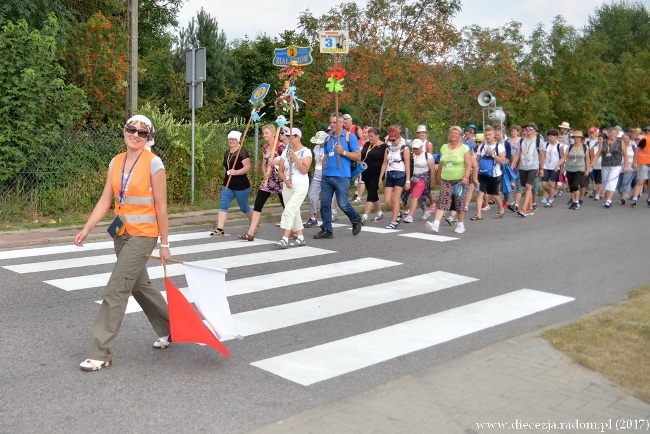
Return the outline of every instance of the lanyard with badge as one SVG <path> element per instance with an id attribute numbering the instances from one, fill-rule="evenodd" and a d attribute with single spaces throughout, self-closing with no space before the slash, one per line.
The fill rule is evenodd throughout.
<path id="1" fill-rule="evenodd" d="M 117 210 L 121 210 L 121 204 L 123 204 L 125 200 L 126 194 L 126 189 L 131 177 L 132 172 L 140 157 L 143 153 L 140 153 L 131 167 L 125 179 L 125 175 L 126 155 L 123 162 L 123 166 L 121 172 L 120 184 L 121 188 L 120 188 L 117 200 Z M 115 238 L 121 231 L 124 225 L 123 221 L 118 214 L 114 220 L 108 228 L 107 231 L 112 238 Z"/>

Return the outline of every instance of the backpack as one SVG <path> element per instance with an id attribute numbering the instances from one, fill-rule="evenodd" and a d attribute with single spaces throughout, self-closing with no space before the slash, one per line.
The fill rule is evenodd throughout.
<path id="1" fill-rule="evenodd" d="M 561 159 L 562 154 L 561 153 L 561 145 L 558 141 L 557 146 L 558 155 Z M 550 144 L 549 142 L 546 142 L 545 151 L 545 153 Z"/>
<path id="2" fill-rule="evenodd" d="M 496 160 L 492 157 L 484 154 L 480 159 L 479 164 L 479 169 L 478 171 L 479 175 L 486 175 L 492 177 L 494 172 L 494 168 L 496 164 Z M 486 144 L 482 144 L 479 152 L 484 152 Z M 497 143 L 495 147 L 495 152 L 498 156 L 498 150 L 499 144 Z"/>
<path id="3" fill-rule="evenodd" d="M 509 141 L 510 140 L 508 140 L 504 142 L 505 151 L 506 155 L 506 159 L 509 161 L 511 161 L 513 156 L 512 151 L 512 147 Z"/>
<path id="4" fill-rule="evenodd" d="M 411 149 L 410 154 L 410 175 L 413 176 L 414 170 L 414 163 L 415 155 Z M 431 154 L 430 154 L 425 151 L 424 152 L 425 158 L 428 162 L 428 158 L 429 160 Z M 404 150 L 405 149 L 402 149 L 401 154 L 402 162 L 404 159 L 403 154 Z"/>
<path id="5" fill-rule="evenodd" d="M 583 147 L 583 151 L 585 154 L 586 157 L 588 151 L 587 146 L 584 142 L 582 146 Z M 570 152 L 574 145 L 573 144 L 569 146 L 568 152 Z"/>

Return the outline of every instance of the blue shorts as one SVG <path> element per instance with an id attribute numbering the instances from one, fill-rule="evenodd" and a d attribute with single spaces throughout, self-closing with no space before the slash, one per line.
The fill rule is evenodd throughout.
<path id="1" fill-rule="evenodd" d="M 398 178 L 392 178 L 390 175 L 389 177 L 390 173 L 389 171 L 386 175 L 386 181 L 385 186 L 386 188 L 395 187 L 404 187 L 406 182 L 406 177 L 405 172 L 398 172 L 404 175 Z"/>
<path id="2" fill-rule="evenodd" d="M 251 187 L 243 190 L 233 190 L 222 185 L 219 209 L 220 212 L 227 212 L 233 199 L 236 199 L 240 209 L 242 213 L 247 214 L 251 213 L 251 209 L 248 203 L 249 195 L 250 197 Z"/>

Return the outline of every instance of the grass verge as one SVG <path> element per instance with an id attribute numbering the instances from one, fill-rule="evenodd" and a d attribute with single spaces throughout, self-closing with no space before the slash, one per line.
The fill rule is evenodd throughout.
<path id="1" fill-rule="evenodd" d="M 602 374 L 614 382 L 632 391 L 635 396 L 645 402 L 650 403 L 650 285 L 630 291 L 626 300 L 573 323 L 543 332 L 542 337 L 550 341 L 554 347 L 566 353 L 578 363 Z"/>

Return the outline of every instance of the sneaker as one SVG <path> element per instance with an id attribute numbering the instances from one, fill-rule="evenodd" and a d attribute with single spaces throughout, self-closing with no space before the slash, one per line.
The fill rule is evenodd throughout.
<path id="1" fill-rule="evenodd" d="M 584 203 L 584 202 L 581 198 L 579 201 L 579 205 L 583 205 Z"/>
<path id="2" fill-rule="evenodd" d="M 403 220 L 406 223 L 413 223 L 413 221 L 414 221 L 412 216 L 408 215 L 404 217 Z"/>
<path id="3" fill-rule="evenodd" d="M 569 205 L 569 209 L 573 210 L 577 209 L 577 206 L 578 204 L 574 202 L 571 202 L 570 207 Z"/>
<path id="4" fill-rule="evenodd" d="M 630 205 L 630 207 L 636 207 L 637 203 L 637 199 L 632 199 Z"/>
<path id="5" fill-rule="evenodd" d="M 575 203 L 574 206 L 575 206 L 574 209 L 576 209 L 576 210 L 580 208 L 581 204 L 578 202 L 579 203 Z"/>
<path id="6" fill-rule="evenodd" d="M 608 199 L 604 204 L 603 207 L 608 208 L 612 207 L 611 206 L 611 203 Z"/>
<path id="7" fill-rule="evenodd" d="M 289 247 L 289 246 L 288 242 L 283 239 L 280 239 L 280 240 L 274 243 L 274 245 L 282 249 L 285 249 Z"/>
<path id="8" fill-rule="evenodd" d="M 355 221 L 357 222 L 352 222 L 352 234 L 354 235 L 358 235 L 361 230 L 362 223 L 361 225 L 360 221 Z"/>
<path id="9" fill-rule="evenodd" d="M 563 192 L 560 190 L 555 193 L 555 197 L 561 197 Z"/>
<path id="10" fill-rule="evenodd" d="M 524 211 L 526 210 L 517 210 L 517 214 L 522 217 L 526 218 L 528 214 Z"/>
<path id="11" fill-rule="evenodd" d="M 426 220 L 431 216 L 431 212 L 428 210 L 426 210 L 423 215 L 420 219 L 421 220 Z"/>
<path id="12" fill-rule="evenodd" d="M 488 204 L 485 205 L 487 206 L 482 207 L 482 211 L 486 211 L 490 210 L 490 205 Z"/>
<path id="13" fill-rule="evenodd" d="M 593 197 L 594 201 L 596 201 L 600 200 L 600 196 L 597 194 L 594 196 Z"/>
<path id="14" fill-rule="evenodd" d="M 464 233 L 465 231 L 465 229 L 464 224 L 459 223 L 454 230 L 455 233 Z"/>
<path id="15" fill-rule="evenodd" d="M 572 199 L 569 199 L 568 203 L 567 201 L 567 205 L 571 205 L 573 203 Z"/>
<path id="16" fill-rule="evenodd" d="M 589 195 L 590 198 L 594 198 L 596 197 L 596 193 L 595 191 L 591 191 L 593 192 Z M 597 200 L 599 199 L 594 199 Z"/>
<path id="17" fill-rule="evenodd" d="M 365 225 L 367 221 L 367 217 L 363 216 L 361 218 L 361 225 Z"/>
<path id="18" fill-rule="evenodd" d="M 518 213 L 519 208 L 517 204 L 511 203 L 512 204 L 508 204 L 507 208 L 511 211 L 516 213 L 517 211 Z"/>
<path id="19" fill-rule="evenodd" d="M 541 199 L 541 203 L 546 204 L 548 201 L 546 197 L 544 197 Z"/>
<path id="20" fill-rule="evenodd" d="M 353 203 L 361 203 L 361 198 L 357 197 L 357 198 L 353 200 Z"/>
<path id="21" fill-rule="evenodd" d="M 533 203 L 532 206 L 532 210 L 535 211 L 536 211 L 538 207 L 537 203 Z"/>
<path id="22" fill-rule="evenodd" d="M 339 220 L 338 214 L 332 214 L 331 221 L 334 222 Z"/>
<path id="23" fill-rule="evenodd" d="M 450 215 L 449 217 L 445 218 L 445 221 L 451 226 L 452 224 L 457 222 L 457 219 L 453 216 Z"/>
<path id="24" fill-rule="evenodd" d="M 374 217 L 371 221 L 374 222 L 379 222 L 383 220 L 384 218 L 383 213 L 382 215 L 378 215 Z"/>
<path id="25" fill-rule="evenodd" d="M 291 247 L 298 247 L 305 246 L 306 244 L 304 239 L 300 239 L 296 238 L 296 239 L 288 245 Z"/>
<path id="26" fill-rule="evenodd" d="M 400 211 L 396 219 L 396 222 L 399 224 L 401 222 L 403 215 L 401 211 Z"/>
<path id="27" fill-rule="evenodd" d="M 551 201 L 547 201 L 544 206 L 544 207 L 549 208 L 553 206 L 553 202 Z"/>
<path id="28" fill-rule="evenodd" d="M 358 194 L 355 193 L 352 199 L 353 202 L 358 201 L 359 201 L 359 197 Z"/>
<path id="29" fill-rule="evenodd" d="M 303 224 L 303 227 L 306 228 L 310 228 L 314 226 L 318 225 L 318 223 L 316 219 L 311 218 Z"/>
<path id="30" fill-rule="evenodd" d="M 425 227 L 429 230 L 435 233 L 438 233 L 439 231 L 439 226 L 440 222 L 438 221 L 436 221 L 432 222 L 428 221 L 425 223 Z"/>
<path id="31" fill-rule="evenodd" d="M 313 236 L 314 239 L 328 239 L 333 238 L 333 234 L 329 232 L 323 228 L 321 228 L 321 229 L 318 233 Z"/>

